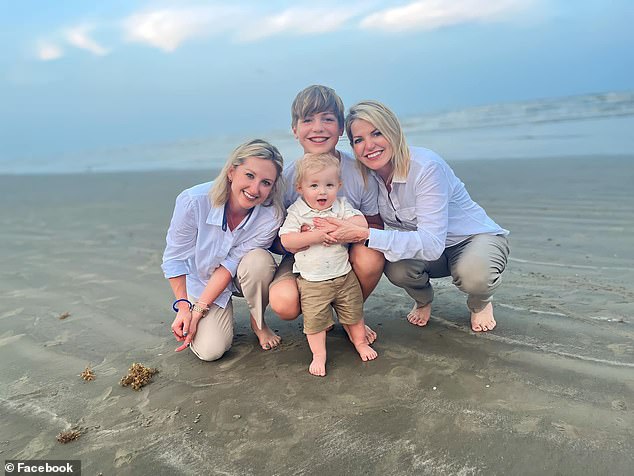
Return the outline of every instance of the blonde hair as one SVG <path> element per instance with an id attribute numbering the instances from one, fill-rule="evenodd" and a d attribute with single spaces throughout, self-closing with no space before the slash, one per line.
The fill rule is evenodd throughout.
<path id="1" fill-rule="evenodd" d="M 243 164 L 248 158 L 253 157 L 272 161 L 276 169 L 277 176 L 269 195 L 262 206 L 275 206 L 282 214 L 284 209 L 282 196 L 284 187 L 282 174 L 283 166 L 283 158 L 277 148 L 264 140 L 258 139 L 254 139 L 238 146 L 230 155 L 218 176 L 214 181 L 209 193 L 209 198 L 212 206 L 217 207 L 224 206 L 229 199 L 231 187 L 228 176 L 229 170 Z"/>
<path id="2" fill-rule="evenodd" d="M 296 169 L 295 187 L 298 188 L 303 180 L 304 180 L 309 173 L 319 172 L 328 167 L 336 167 L 339 180 L 341 180 L 340 171 L 340 161 L 333 155 L 329 153 L 307 153 L 301 159 L 296 162 Z"/>
<path id="3" fill-rule="evenodd" d="M 319 113 L 327 112 L 331 112 L 336 116 L 339 127 L 342 127 L 344 122 L 344 106 L 341 99 L 336 93 L 334 89 L 321 85 L 311 85 L 298 93 L 293 101 L 291 108 L 292 124 L 292 128 L 295 129 L 299 120 Z"/>
<path id="4" fill-rule="evenodd" d="M 386 139 L 390 144 L 393 150 L 393 156 L 391 160 L 394 168 L 393 177 L 398 180 L 405 180 L 408 175 L 411 157 L 404 133 L 396 115 L 386 106 L 378 101 L 366 100 L 351 106 L 345 120 L 345 130 L 351 145 L 354 149 L 351 127 L 355 120 L 365 120 L 374 126 Z M 369 169 L 357 159 L 357 164 L 361 171 L 366 181 Z"/>

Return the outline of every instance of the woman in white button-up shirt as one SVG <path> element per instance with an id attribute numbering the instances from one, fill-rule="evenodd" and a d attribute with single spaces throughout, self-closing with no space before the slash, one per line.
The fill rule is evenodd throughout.
<path id="1" fill-rule="evenodd" d="M 184 191 L 178 196 L 167 236 L 162 268 L 176 299 L 173 306 L 178 313 L 171 327 L 177 341 L 182 342 L 177 352 L 189 346 L 200 359 L 208 361 L 219 359 L 230 347 L 233 337 L 233 312 L 231 299 L 232 293 L 244 296 L 249 304 L 251 326 L 264 350 L 278 346 L 280 339 L 265 323 L 263 317 L 268 301 L 268 288 L 277 267 L 268 250 L 283 220 L 281 175 L 283 164 L 282 156 L 275 147 L 262 140 L 253 140 L 238 147 L 231 155 L 215 181 L 197 185 Z"/>
<path id="2" fill-rule="evenodd" d="M 431 150 L 408 146 L 398 119 L 385 105 L 375 101 L 363 101 L 351 107 L 345 122 L 346 132 L 366 179 L 376 181 L 379 187 L 379 212 L 386 226 L 385 230 L 361 228 L 344 222 L 331 219 L 317 223 L 324 229 L 329 229 L 332 236 L 341 240 L 357 240 L 383 253 L 387 261 L 383 271 L 391 282 L 404 289 L 416 302 L 407 317 L 410 323 L 424 327 L 430 318 L 433 293 L 429 278 L 452 276 L 454 284 L 468 295 L 467 305 L 471 313 L 471 326 L 474 331 L 490 331 L 496 326 L 490 297 L 498 286 L 507 261 L 509 250 L 506 230 L 497 225 L 476 202 L 471 199 L 464 185 L 445 161 Z"/>

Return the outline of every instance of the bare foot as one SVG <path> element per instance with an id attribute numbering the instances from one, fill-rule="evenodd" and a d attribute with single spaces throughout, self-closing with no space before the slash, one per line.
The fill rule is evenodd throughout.
<path id="1" fill-rule="evenodd" d="M 377 333 L 368 326 L 364 325 L 365 334 L 365 338 L 368 344 L 372 344 L 377 338 Z M 348 335 L 351 341 L 353 340 L 349 330 L 344 324 L 344 329 Z M 327 331 L 329 330 L 328 328 Z"/>
<path id="2" fill-rule="evenodd" d="M 364 361 L 374 360 L 379 354 L 367 344 L 363 343 L 364 344 L 354 345 L 361 358 Z"/>
<path id="3" fill-rule="evenodd" d="M 377 333 L 373 330 L 367 325 L 365 325 L 365 336 L 368 343 L 368 344 L 372 344 L 377 338 Z"/>
<path id="4" fill-rule="evenodd" d="M 496 322 L 494 318 L 493 312 L 493 308 L 492 303 L 489 302 L 482 311 L 478 312 L 471 312 L 471 326 L 473 331 L 478 332 L 483 332 L 493 330 L 496 326 Z"/>
<path id="5" fill-rule="evenodd" d="M 258 329 L 252 317 L 251 318 L 251 327 L 253 331 L 256 335 L 263 350 L 269 350 L 274 348 L 278 346 L 281 342 L 281 337 L 276 334 L 263 322 L 262 329 Z"/>
<path id="6" fill-rule="evenodd" d="M 309 367 L 310 374 L 317 376 L 325 376 L 326 374 L 325 366 L 326 362 L 326 354 L 313 354 L 313 359 Z"/>
<path id="7" fill-rule="evenodd" d="M 431 316 L 431 303 L 425 306 L 421 307 L 417 307 L 417 304 L 415 303 L 413 308 L 407 316 L 407 319 L 411 324 L 423 327 L 426 326 Z"/>

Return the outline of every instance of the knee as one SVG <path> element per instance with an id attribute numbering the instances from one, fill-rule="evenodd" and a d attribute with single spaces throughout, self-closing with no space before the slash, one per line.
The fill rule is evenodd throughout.
<path id="1" fill-rule="evenodd" d="M 385 264 L 384 254 L 379 251 L 368 248 L 362 245 L 354 245 L 350 251 L 350 261 L 357 276 L 367 276 L 380 275 L 383 271 Z"/>
<path id="2" fill-rule="evenodd" d="M 487 295 L 497 286 L 501 273 L 491 268 L 486 260 L 475 258 L 461 260 L 454 271 L 453 276 L 454 284 L 465 293 L 472 295 Z"/>
<path id="3" fill-rule="evenodd" d="M 270 281 L 275 273 L 276 267 L 274 260 L 270 252 L 264 249 L 258 248 L 248 252 L 241 260 L 237 272 L 239 278 L 243 278 L 249 275 L 261 279 L 267 279 Z"/>
<path id="4" fill-rule="evenodd" d="M 198 345 L 192 344 L 191 349 L 194 354 L 202 361 L 214 361 L 219 359 L 231 348 L 231 343 L 228 344 L 224 342 L 207 343 L 206 345 Z"/>
<path id="5" fill-rule="evenodd" d="M 401 286 L 411 281 L 411 280 L 416 277 L 412 275 L 411 269 L 399 265 L 398 262 L 386 262 L 384 268 L 384 273 L 385 275 L 391 283 L 397 286 Z"/>
<path id="6" fill-rule="evenodd" d="M 277 283 L 269 289 L 269 303 L 273 311 L 283 320 L 293 320 L 298 317 L 301 311 L 299 300 L 299 293 L 294 279 L 287 279 Z"/>

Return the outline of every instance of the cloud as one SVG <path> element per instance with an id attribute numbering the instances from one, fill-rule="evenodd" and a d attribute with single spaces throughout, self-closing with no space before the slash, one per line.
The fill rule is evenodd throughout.
<path id="1" fill-rule="evenodd" d="M 37 46 L 36 54 L 37 58 L 43 61 L 50 61 L 58 59 L 63 56 L 63 50 L 57 45 L 52 43 L 46 42 L 40 42 Z"/>
<path id="2" fill-rule="evenodd" d="M 361 20 L 360 27 L 367 29 L 377 29 L 389 32 L 395 32 L 415 30 L 429 30 L 451 25 L 475 21 L 488 21 L 497 19 L 504 15 L 518 10 L 527 4 L 530 0 L 490 0 L 486 1 L 476 0 L 419 0 L 400 7 L 386 9 L 369 15 Z"/>
<path id="3" fill-rule="evenodd" d="M 235 27 L 241 16 L 244 12 L 240 9 L 228 7 L 193 7 L 182 9 L 165 9 L 145 12 L 132 15 L 123 21 L 123 27 L 128 41 L 144 43 L 161 49 L 167 52 L 171 52 L 175 50 L 183 43 L 191 38 L 209 36 L 223 32 Z"/>
<path id="4" fill-rule="evenodd" d="M 66 41 L 77 48 L 84 49 L 98 56 L 103 56 L 108 54 L 109 50 L 100 45 L 88 35 L 91 30 L 92 32 L 92 27 L 84 25 L 85 26 L 79 26 L 66 30 L 64 34 Z"/>
<path id="5" fill-rule="evenodd" d="M 236 35 L 239 40 L 246 41 L 252 41 L 280 34 L 288 33 L 298 35 L 307 35 L 331 32 L 341 29 L 349 19 L 357 15 L 359 10 L 352 8 L 322 7 L 320 8 L 291 8 L 284 11 L 266 16 L 239 30 Z"/>

